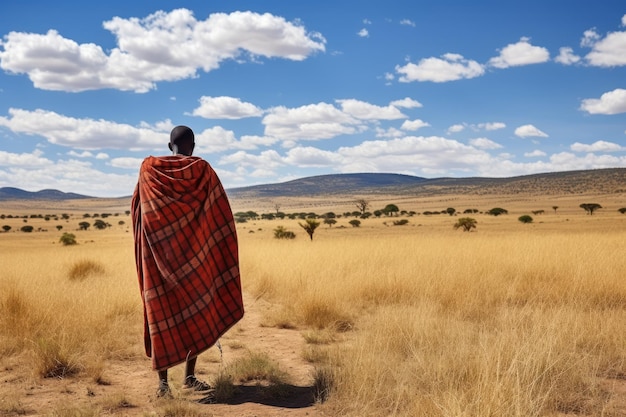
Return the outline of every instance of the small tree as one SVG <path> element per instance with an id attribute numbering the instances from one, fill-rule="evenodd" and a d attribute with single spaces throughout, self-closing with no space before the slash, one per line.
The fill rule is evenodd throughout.
<path id="1" fill-rule="evenodd" d="M 445 210 L 447 214 L 450 214 L 448 215 L 452 216 L 454 215 L 456 211 L 455 208 L 450 207 Z"/>
<path id="2" fill-rule="evenodd" d="M 398 213 L 399 212 L 399 208 L 394 204 L 388 204 L 382 211 L 388 216 L 393 216 L 393 215 Z"/>
<path id="3" fill-rule="evenodd" d="M 90 223 L 85 221 L 79 223 L 79 229 L 82 230 L 88 230 L 89 226 L 90 228 Z"/>
<path id="4" fill-rule="evenodd" d="M 589 215 L 593 215 L 593 212 L 599 209 L 603 207 L 599 204 L 595 203 L 584 203 L 579 206 L 579 207 L 583 208 Z"/>
<path id="5" fill-rule="evenodd" d="M 507 210 L 502 208 L 496 207 L 497 208 L 493 208 L 488 211 L 487 210 L 487 214 L 495 216 L 498 216 L 502 214 L 508 214 L 508 212 Z"/>
<path id="6" fill-rule="evenodd" d="M 329 226 L 329 227 L 333 227 L 331 226 L 337 223 L 337 221 L 333 218 L 327 218 L 325 219 L 324 220 L 324 224 L 330 225 Z"/>
<path id="7" fill-rule="evenodd" d="M 94 227 L 99 230 L 101 230 L 106 229 L 109 225 L 109 224 L 102 220 L 98 219 L 94 222 Z"/>
<path id="8" fill-rule="evenodd" d="M 5 232 L 9 232 L 11 230 L 11 226 L 7 225 L 3 225 L 5 226 L 2 226 L 3 231 Z"/>
<path id="9" fill-rule="evenodd" d="M 555 215 L 557 213 L 557 209 L 560 207 L 556 206 L 552 206 L 553 211 L 554 209 Z"/>
<path id="10" fill-rule="evenodd" d="M 315 230 L 320 224 L 320 222 L 312 218 L 307 218 L 306 220 L 305 218 L 305 223 L 300 223 L 299 221 L 299 224 L 307 233 L 310 237 L 311 242 L 312 241 Z"/>
<path id="11" fill-rule="evenodd" d="M 364 214 L 368 207 L 369 207 L 369 203 L 367 200 L 363 199 L 360 199 L 355 202 L 356 206 L 359 210 L 361 214 Z"/>
<path id="12" fill-rule="evenodd" d="M 617 210 L 622 214 L 625 214 L 626 212 L 626 207 L 624 207 Z"/>
<path id="13" fill-rule="evenodd" d="M 354 227 L 359 227 L 361 223 L 359 220 L 354 219 L 350 221 L 349 220 L 349 224 L 353 226 Z"/>
<path id="14" fill-rule="evenodd" d="M 73 245 L 77 244 L 75 235 L 70 233 L 63 233 L 63 234 L 59 240 L 64 246 Z"/>
<path id="15" fill-rule="evenodd" d="M 32 227 L 34 226 L 27 225 L 26 226 L 22 226 L 20 230 L 23 232 L 28 233 L 32 232 L 34 228 Z"/>
<path id="16" fill-rule="evenodd" d="M 525 224 L 531 223 L 533 222 L 533 218 L 529 215 L 523 215 L 518 218 L 518 220 L 521 222 Z"/>
<path id="17" fill-rule="evenodd" d="M 58 231 L 61 231 L 63 227 L 62 225 L 57 225 L 56 228 Z"/>
<path id="18" fill-rule="evenodd" d="M 453 226 L 455 230 L 461 228 L 465 232 L 470 232 L 472 228 L 476 228 L 477 221 L 475 219 L 467 217 L 463 217 L 465 218 L 459 218 L 455 224 Z"/>

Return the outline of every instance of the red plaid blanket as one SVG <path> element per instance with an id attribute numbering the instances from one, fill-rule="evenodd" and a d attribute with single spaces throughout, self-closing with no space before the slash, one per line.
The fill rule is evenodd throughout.
<path id="1" fill-rule="evenodd" d="M 154 370 L 162 370 L 183 362 L 211 347 L 225 332 L 242 318 L 244 313 L 241 290 L 236 229 L 228 199 L 216 174 L 207 162 L 197 157 L 166 156 L 145 158 L 141 166 L 138 183 L 133 196 L 131 206 L 135 243 L 135 256 L 140 289 L 144 308 L 146 354 L 151 357 Z"/>

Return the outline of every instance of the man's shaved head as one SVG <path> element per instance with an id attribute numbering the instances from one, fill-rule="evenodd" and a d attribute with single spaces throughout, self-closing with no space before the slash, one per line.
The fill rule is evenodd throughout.
<path id="1" fill-rule="evenodd" d="M 193 132 L 191 128 L 184 126 L 180 125 L 175 127 L 170 134 L 170 140 L 169 147 L 173 152 L 189 156 L 192 154 L 195 143 L 195 137 Z"/>

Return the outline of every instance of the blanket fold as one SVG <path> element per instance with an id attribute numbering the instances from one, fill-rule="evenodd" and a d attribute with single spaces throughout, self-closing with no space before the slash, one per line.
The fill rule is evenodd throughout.
<path id="1" fill-rule="evenodd" d="M 144 337 L 146 353 L 152 359 L 153 369 L 162 370 L 183 362 L 189 357 L 194 357 L 212 346 L 223 334 L 243 317 L 244 312 L 240 280 L 237 237 L 233 216 L 226 194 L 215 172 L 207 162 L 198 157 L 169 156 L 145 158 L 141 166 L 138 183 L 131 202 L 131 212 L 135 242 L 135 256 L 140 290 L 144 308 Z"/>

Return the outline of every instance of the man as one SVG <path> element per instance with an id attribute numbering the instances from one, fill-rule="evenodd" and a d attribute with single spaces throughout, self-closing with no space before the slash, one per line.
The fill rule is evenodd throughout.
<path id="1" fill-rule="evenodd" d="M 135 244 L 135 257 L 144 312 L 144 342 L 147 356 L 152 357 L 152 367 L 158 371 L 159 383 L 157 395 L 161 397 L 172 397 L 168 381 L 168 368 L 186 362 L 184 387 L 197 391 L 210 390 L 209 385 L 195 377 L 196 356 L 214 345 L 223 334 L 242 318 L 244 313 L 240 281 L 237 238 L 233 216 L 228 200 L 220 181 L 211 166 L 201 158 L 192 156 L 195 145 L 194 132 L 187 126 L 177 126 L 171 131 L 169 146 L 174 156 L 147 157 L 141 165 L 138 183 L 134 192 L 131 205 Z"/>

